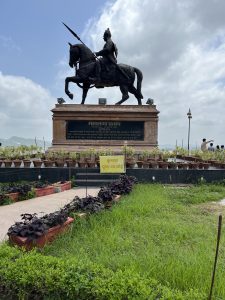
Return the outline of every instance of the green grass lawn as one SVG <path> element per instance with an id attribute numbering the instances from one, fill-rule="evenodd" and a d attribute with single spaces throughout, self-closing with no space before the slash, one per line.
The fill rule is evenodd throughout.
<path id="1" fill-rule="evenodd" d="M 111 209 L 84 219 L 76 220 L 71 231 L 57 240 L 51 245 L 45 248 L 43 254 L 64 258 L 76 257 L 77 261 L 88 262 L 93 262 L 115 271 L 119 270 L 132 269 L 136 272 L 155 279 L 165 285 L 185 291 L 193 288 L 207 294 L 210 288 L 211 276 L 215 253 L 217 230 L 218 214 L 224 208 L 208 202 L 225 198 L 225 187 L 213 185 L 203 185 L 180 188 L 158 185 L 138 184 L 130 195 L 122 197 L 121 201 Z M 223 229 L 221 241 L 219 258 L 215 282 L 214 299 L 225 299 L 225 233 Z"/>

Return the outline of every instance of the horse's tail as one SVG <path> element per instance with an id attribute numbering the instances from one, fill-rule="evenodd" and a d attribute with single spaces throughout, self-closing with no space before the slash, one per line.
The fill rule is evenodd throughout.
<path id="1" fill-rule="evenodd" d="M 139 69 L 134 67 L 134 72 L 136 73 L 137 77 L 137 89 L 138 95 L 142 100 L 143 98 L 143 96 L 141 92 L 142 83 L 143 77 L 142 73 Z"/>

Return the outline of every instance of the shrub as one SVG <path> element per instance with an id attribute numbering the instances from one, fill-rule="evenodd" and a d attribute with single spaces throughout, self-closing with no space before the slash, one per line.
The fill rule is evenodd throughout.
<path id="1" fill-rule="evenodd" d="M 183 292 L 172 289 L 168 286 L 164 286 L 155 280 L 141 275 L 133 270 L 119 270 L 113 271 L 98 265 L 88 262 L 82 262 L 75 259 L 61 259 L 49 256 L 44 256 L 35 251 L 27 253 L 18 250 L 5 245 L 0 248 L 0 289 L 3 293 L 0 295 L 2 300 L 6 294 L 6 299 L 75 299 L 83 299 L 114 300 L 119 299 L 156 300 L 201 300 L 206 299 L 206 296 L 194 290 Z"/>
<path id="2" fill-rule="evenodd" d="M 100 191 L 98 192 L 98 196 L 102 201 L 103 203 L 108 201 L 112 201 L 114 197 L 114 195 L 112 191 L 109 187 L 101 187 Z"/>
<path id="3" fill-rule="evenodd" d="M 95 197 L 88 195 L 90 196 L 88 196 L 84 198 L 80 198 L 76 196 L 69 204 L 65 205 L 63 209 L 66 209 L 68 213 L 76 212 L 80 212 L 95 213 L 101 211 L 103 208 L 104 210 L 104 205 L 103 205 L 101 200 L 99 197 Z"/>
<path id="4" fill-rule="evenodd" d="M 108 188 L 112 190 L 110 191 L 115 195 L 129 194 L 131 192 L 133 185 L 137 182 L 136 178 L 132 176 L 122 175 L 121 175 L 119 179 L 120 180 L 117 180 L 108 185 Z"/>

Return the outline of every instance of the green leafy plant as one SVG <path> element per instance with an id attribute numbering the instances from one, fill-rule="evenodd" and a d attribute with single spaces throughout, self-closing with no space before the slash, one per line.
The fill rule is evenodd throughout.
<path id="1" fill-rule="evenodd" d="M 12 200 L 6 195 L 5 194 L 0 192 L 0 206 L 5 205 L 11 204 L 12 202 Z"/>

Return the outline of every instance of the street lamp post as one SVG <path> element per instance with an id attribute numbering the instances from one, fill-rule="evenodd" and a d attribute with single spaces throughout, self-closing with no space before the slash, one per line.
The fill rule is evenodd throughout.
<path id="1" fill-rule="evenodd" d="M 189 156 L 190 144 L 190 121 L 192 117 L 191 111 L 189 107 L 189 110 L 187 114 L 189 122 L 188 131 L 188 154 Z"/>
<path id="2" fill-rule="evenodd" d="M 125 154 L 124 157 L 124 165 L 125 175 L 126 173 L 126 160 L 127 152 L 126 154 L 127 150 L 127 141 L 124 141 L 124 151 L 125 149 L 124 154 Z"/>

